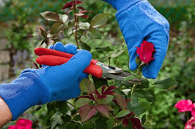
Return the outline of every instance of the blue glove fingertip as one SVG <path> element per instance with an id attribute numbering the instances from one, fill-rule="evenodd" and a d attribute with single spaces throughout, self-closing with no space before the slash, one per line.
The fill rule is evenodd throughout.
<path id="1" fill-rule="evenodd" d="M 66 44 L 65 46 L 64 44 L 65 52 L 72 54 L 76 54 L 77 52 L 77 46 L 76 46 L 73 44 Z"/>
<path id="2" fill-rule="evenodd" d="M 58 51 L 65 52 L 66 52 L 64 46 L 61 42 L 57 42 L 54 46 L 54 49 Z"/>
<path id="3" fill-rule="evenodd" d="M 130 62 L 129 60 L 129 67 L 132 71 L 137 69 L 138 66 L 134 60 L 134 62 Z"/>
<path id="4" fill-rule="evenodd" d="M 144 66 L 142 70 L 142 73 L 145 78 L 152 79 L 156 79 L 159 71 L 149 71 L 147 70 L 148 66 Z"/>
<path id="5" fill-rule="evenodd" d="M 135 48 L 129 51 L 130 58 L 129 63 L 129 68 L 132 70 L 136 70 L 138 66 L 136 62 L 135 63 L 137 52 L 136 54 L 137 48 Z M 139 44 L 139 42 L 136 43 Z M 130 46 L 130 45 L 129 44 L 129 46 Z"/>

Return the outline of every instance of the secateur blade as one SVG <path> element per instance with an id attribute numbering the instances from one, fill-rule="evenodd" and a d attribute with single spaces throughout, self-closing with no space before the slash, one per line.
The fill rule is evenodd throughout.
<path id="1" fill-rule="evenodd" d="M 117 80 L 122 81 L 128 76 L 136 76 L 131 73 L 123 71 L 122 69 L 117 67 L 109 66 L 106 65 L 101 62 L 97 62 L 96 65 L 100 66 L 103 71 L 102 74 L 102 78 L 105 79 L 113 79 Z M 131 79 L 133 80 L 128 81 L 128 83 L 133 83 L 131 84 L 142 82 L 142 79 L 136 78 Z"/>
<path id="2" fill-rule="evenodd" d="M 116 74 L 121 73 L 124 71 L 120 68 L 111 66 L 108 66 L 103 63 L 98 61 L 96 64 L 97 65 L 101 67 L 102 71 L 102 77 L 104 77 L 108 75 L 109 74 Z"/>

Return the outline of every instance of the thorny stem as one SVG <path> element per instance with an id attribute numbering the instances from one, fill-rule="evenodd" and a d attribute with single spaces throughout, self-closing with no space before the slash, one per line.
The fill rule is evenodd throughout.
<path id="1" fill-rule="evenodd" d="M 141 77 L 139 76 L 141 76 L 141 72 L 142 68 L 139 66 L 137 70 L 137 74 L 136 72 L 137 76 Z"/>
<path id="2" fill-rule="evenodd" d="M 111 57 L 108 57 L 109 65 L 110 67 L 110 61 Z"/>
<path id="3" fill-rule="evenodd" d="M 136 84 L 134 84 L 131 91 L 131 95 L 132 95 L 136 86 Z"/>
<path id="4" fill-rule="evenodd" d="M 77 26 L 78 28 L 77 24 L 78 25 L 77 21 L 78 23 L 77 19 L 78 20 L 76 15 L 74 15 L 75 23 L 75 40 L 77 44 L 78 49 L 79 47 L 79 43 L 77 37 Z M 78 13 L 76 11 L 76 0 L 73 0 L 74 4 L 74 14 Z"/>
<path id="5" fill-rule="evenodd" d="M 79 40 L 81 43 L 81 37 L 85 35 L 87 35 L 85 34 L 89 31 L 87 30 L 85 31 L 84 31 L 80 37 L 80 40 Z"/>
<path id="6" fill-rule="evenodd" d="M 131 90 L 131 100 L 134 100 L 132 98 L 134 90 L 135 90 L 136 84 L 134 84 Z M 133 104 L 133 101 L 131 101 L 131 104 Z"/>

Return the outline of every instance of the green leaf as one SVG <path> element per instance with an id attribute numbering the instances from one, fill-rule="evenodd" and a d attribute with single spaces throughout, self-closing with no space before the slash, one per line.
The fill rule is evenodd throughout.
<path id="1" fill-rule="evenodd" d="M 133 93 L 134 94 L 138 97 L 145 98 L 152 98 L 153 97 L 150 93 L 149 91 L 145 90 L 137 90 L 135 89 Z"/>
<path id="2" fill-rule="evenodd" d="M 75 22 L 76 21 L 72 20 L 68 23 L 68 27 L 74 27 L 75 26 Z"/>
<path id="3" fill-rule="evenodd" d="M 77 115 L 73 117 L 73 120 L 76 121 L 81 121 L 81 117 L 78 115 Z"/>
<path id="4" fill-rule="evenodd" d="M 124 51 L 125 50 L 120 50 L 118 51 L 114 51 L 116 52 L 112 53 L 111 57 L 115 58 L 116 57 L 117 57 L 123 53 Z"/>
<path id="5" fill-rule="evenodd" d="M 64 33 L 67 37 L 68 37 L 73 34 L 73 31 L 71 27 L 67 27 L 69 28 L 65 28 Z"/>
<path id="6" fill-rule="evenodd" d="M 89 36 L 95 39 L 101 39 L 102 35 L 97 29 L 90 29 L 88 32 Z"/>
<path id="7" fill-rule="evenodd" d="M 57 124 L 61 124 L 62 122 L 62 120 L 58 112 L 56 112 L 51 118 L 51 122 L 52 120 L 51 125 L 51 129 L 54 129 L 55 128 Z"/>
<path id="8" fill-rule="evenodd" d="M 64 23 L 66 23 L 66 22 L 68 19 L 68 15 L 64 14 L 59 14 L 59 16 L 60 20 Z"/>
<path id="9" fill-rule="evenodd" d="M 116 105 L 115 104 L 114 109 L 113 115 L 116 115 L 118 112 L 120 108 L 118 108 L 120 107 Z"/>
<path id="10" fill-rule="evenodd" d="M 146 121 L 146 115 L 145 113 L 142 117 L 141 122 L 142 120 L 142 124 L 144 124 Z"/>
<path id="11" fill-rule="evenodd" d="M 54 34 L 60 31 L 63 26 L 64 25 L 60 22 L 57 22 L 53 24 L 50 29 L 51 30 L 51 34 Z"/>
<path id="12" fill-rule="evenodd" d="M 91 101 L 90 99 L 86 98 L 81 98 L 77 100 L 75 104 L 77 108 L 78 108 L 87 104 Z"/>
<path id="13" fill-rule="evenodd" d="M 108 104 L 113 100 L 114 96 L 110 95 L 109 96 L 108 94 L 106 99 L 102 99 L 98 100 L 98 103 L 101 104 Z"/>
<path id="14" fill-rule="evenodd" d="M 97 127 L 97 129 L 107 129 L 107 126 L 106 121 L 100 118 L 96 120 L 95 123 Z"/>
<path id="15" fill-rule="evenodd" d="M 118 118 L 123 117 L 129 114 L 130 112 L 131 111 L 125 109 L 121 111 L 114 117 Z"/>
<path id="16" fill-rule="evenodd" d="M 85 92 L 89 93 L 88 94 L 96 92 L 95 91 L 95 87 L 93 83 L 88 79 L 83 79 L 80 84 L 80 87 L 81 91 Z"/>
<path id="17" fill-rule="evenodd" d="M 114 125 L 114 117 L 110 117 L 112 118 L 108 119 L 107 124 L 108 129 L 112 129 Z"/>
<path id="18" fill-rule="evenodd" d="M 139 84 L 135 86 L 137 87 L 135 88 L 141 88 L 139 89 L 144 88 L 149 88 L 149 85 L 143 84 Z"/>
<path id="19" fill-rule="evenodd" d="M 97 89 L 104 85 L 108 85 L 108 81 L 107 80 L 102 78 L 98 78 L 94 76 L 92 76 L 93 81 L 96 89 Z"/>
<path id="20" fill-rule="evenodd" d="M 88 30 L 90 26 L 91 25 L 87 22 L 79 22 L 79 28 L 83 30 Z"/>
<path id="21" fill-rule="evenodd" d="M 130 106 L 130 110 L 136 114 L 137 115 L 139 115 L 145 112 L 145 110 L 146 112 L 149 107 L 150 107 L 151 103 L 149 102 L 139 102 L 141 103 L 137 103 Z"/>
<path id="22" fill-rule="evenodd" d="M 155 101 L 155 94 L 153 90 L 148 90 L 148 92 L 153 96 L 145 99 L 148 100 L 146 101 L 154 103 Z"/>
<path id="23" fill-rule="evenodd" d="M 168 89 L 178 84 L 178 82 L 171 78 L 166 78 L 166 79 L 158 81 L 157 80 L 154 84 L 157 88 Z"/>
<path id="24" fill-rule="evenodd" d="M 80 128 L 78 129 L 94 129 L 95 128 L 95 124 L 87 122 Z"/>
<path id="25" fill-rule="evenodd" d="M 47 106 L 47 111 L 50 112 L 54 112 L 55 110 L 55 103 L 51 102 L 53 103 L 48 103 Z"/>
<path id="26" fill-rule="evenodd" d="M 66 113 L 68 109 L 67 102 L 65 101 L 56 101 L 56 104 L 59 109 L 60 112 L 64 115 L 66 115 Z"/>
<path id="27" fill-rule="evenodd" d="M 91 47 L 86 43 L 82 42 L 80 42 L 81 48 L 86 50 L 91 51 Z"/>
<path id="28" fill-rule="evenodd" d="M 117 126 L 112 129 L 126 129 L 124 127 L 120 125 L 121 126 Z"/>
<path id="29" fill-rule="evenodd" d="M 38 105 L 34 106 L 34 111 L 38 111 L 43 107 L 41 106 Z"/>
<path id="30" fill-rule="evenodd" d="M 42 15 L 45 20 L 52 21 L 59 21 L 60 19 L 58 14 L 54 12 L 50 11 L 46 11 L 39 14 Z"/>
<path id="31" fill-rule="evenodd" d="M 92 28 L 96 28 L 101 26 L 105 24 L 107 21 L 107 17 L 110 15 L 107 13 L 100 13 L 102 14 L 97 14 L 91 21 L 90 23 Z"/>
<path id="32" fill-rule="evenodd" d="M 97 47 L 95 48 L 97 52 L 101 53 L 105 52 L 109 52 L 113 50 L 113 49 L 108 46 L 104 47 Z"/>
<path id="33" fill-rule="evenodd" d="M 141 83 L 147 85 L 149 85 L 149 83 L 148 79 L 145 78 L 144 80 L 143 78 Z"/>
<path id="34" fill-rule="evenodd" d="M 77 126 L 74 122 L 70 122 L 72 123 L 66 124 L 66 129 L 76 129 L 77 127 Z"/>
<path id="35" fill-rule="evenodd" d="M 60 117 L 62 118 L 63 122 L 67 122 L 66 123 L 71 121 L 71 116 L 68 115 Z"/>
<path id="36" fill-rule="evenodd" d="M 130 94 L 131 102 L 130 104 L 134 104 L 138 103 L 138 98 L 135 94 L 131 94 L 131 93 L 130 91 L 128 97 Z"/>
<path id="37" fill-rule="evenodd" d="M 81 37 L 81 41 L 84 43 L 87 43 L 90 39 L 91 41 L 91 37 L 87 34 L 86 34 Z"/>

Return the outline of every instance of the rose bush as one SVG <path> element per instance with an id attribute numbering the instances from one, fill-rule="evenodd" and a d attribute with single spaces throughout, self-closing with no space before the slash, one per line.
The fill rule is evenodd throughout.
<path id="1" fill-rule="evenodd" d="M 153 83 L 143 77 L 140 72 L 141 66 L 136 72 L 128 70 L 125 71 L 129 73 L 128 75 L 122 75 L 115 78 L 113 77 L 107 79 L 97 78 L 90 75 L 88 79 L 83 79 L 80 85 L 81 93 L 79 97 L 75 99 L 71 99 L 65 102 L 60 101 L 47 104 L 47 117 L 50 117 L 46 125 L 50 128 L 62 128 L 66 129 L 73 128 L 94 129 L 98 128 L 107 129 L 127 128 L 140 129 L 144 127 L 150 127 L 150 118 L 145 113 L 155 101 L 154 87 L 156 88 L 167 89 L 172 87 L 177 84 L 173 79 L 169 78 L 157 81 Z M 41 33 L 43 39 L 40 46 L 45 43 L 47 48 L 51 44 L 57 41 L 66 41 L 63 39 L 74 39 L 74 43 L 80 48 L 90 51 L 95 58 L 109 65 L 111 64 L 118 67 L 123 67 L 112 61 L 124 53 L 124 45 L 119 45 L 105 46 L 98 44 L 89 44 L 90 39 L 95 42 L 102 38 L 100 29 L 99 28 L 106 25 L 109 15 L 108 13 L 103 13 L 95 15 L 89 22 L 87 15 L 90 11 L 85 10 L 82 6 L 82 2 L 80 1 L 73 0 L 64 5 L 65 13 L 59 14 L 49 11 L 42 12 L 41 14 L 43 18 L 52 23 L 48 32 L 46 30 L 40 27 Z M 154 46 L 146 41 L 144 41 L 138 49 L 139 60 L 138 63 L 142 61 L 147 64 L 153 59 L 154 50 Z M 41 67 L 34 63 L 38 69 Z M 103 57 L 97 56 L 103 53 Z M 38 106 L 39 108 L 35 110 L 37 111 L 42 107 Z"/>

